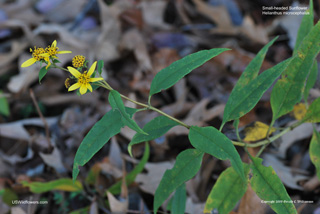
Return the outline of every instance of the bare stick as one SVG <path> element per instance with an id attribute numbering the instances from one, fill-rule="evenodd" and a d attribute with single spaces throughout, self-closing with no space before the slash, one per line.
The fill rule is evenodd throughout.
<path id="1" fill-rule="evenodd" d="M 30 95 L 34 104 L 34 105 L 36 108 L 37 112 L 39 115 L 44 125 L 45 129 L 46 136 L 48 144 L 49 150 L 52 150 L 53 148 L 53 147 L 50 140 L 49 129 L 48 124 L 43 115 L 42 112 L 41 112 L 36 99 L 34 93 L 32 89 L 30 89 Z"/>

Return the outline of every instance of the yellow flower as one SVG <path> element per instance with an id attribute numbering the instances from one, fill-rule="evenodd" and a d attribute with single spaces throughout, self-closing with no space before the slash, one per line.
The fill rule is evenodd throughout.
<path id="1" fill-rule="evenodd" d="M 47 52 L 40 55 L 43 56 L 46 62 L 47 60 L 48 64 L 46 67 L 47 69 L 51 64 L 49 57 L 54 58 L 59 58 L 55 55 L 57 54 L 61 54 L 72 53 L 71 51 L 58 51 L 59 49 L 57 46 L 57 42 L 55 39 L 52 44 L 46 48 L 45 47 L 45 52 Z"/>
<path id="2" fill-rule="evenodd" d="M 84 73 L 80 73 L 79 71 L 72 67 L 67 67 L 69 71 L 73 76 L 77 78 L 77 83 L 74 84 L 70 87 L 69 87 L 68 91 L 72 91 L 77 89 L 80 88 L 80 94 L 82 95 L 86 93 L 88 88 L 92 93 L 92 87 L 90 83 L 92 82 L 96 82 L 104 79 L 100 77 L 98 78 L 91 78 L 91 76 L 93 73 L 96 67 L 97 62 L 96 60 L 90 68 L 88 72 L 86 70 Z"/>
<path id="3" fill-rule="evenodd" d="M 85 57 L 81 55 L 75 55 L 77 56 L 73 57 L 72 62 L 73 67 L 78 68 L 83 67 L 83 66 L 85 62 Z"/>
<path id="4" fill-rule="evenodd" d="M 30 51 L 32 54 L 32 58 L 29 59 L 22 64 L 21 67 L 28 67 L 35 63 L 35 62 L 39 61 L 44 60 L 44 57 L 41 55 L 45 53 L 45 50 L 42 48 L 36 48 L 35 46 L 33 51 L 30 47 Z"/>

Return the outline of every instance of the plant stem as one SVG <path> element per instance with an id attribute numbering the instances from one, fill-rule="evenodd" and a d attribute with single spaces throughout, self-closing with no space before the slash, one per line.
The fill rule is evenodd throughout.
<path id="1" fill-rule="evenodd" d="M 277 134 L 269 138 L 253 144 L 246 144 L 241 142 L 233 141 L 232 142 L 233 144 L 237 146 L 240 146 L 245 147 L 243 146 L 252 147 L 250 148 L 259 147 L 268 144 L 273 141 L 279 138 L 290 131 L 302 124 L 305 121 L 298 121 L 292 125 L 284 129 L 284 130 Z"/>
<path id="2" fill-rule="evenodd" d="M 263 146 L 261 150 L 259 152 L 259 156 L 263 150 L 267 145 L 268 144 L 284 135 L 295 128 L 300 125 L 305 121 L 301 120 L 294 124 L 289 127 L 285 128 L 279 133 L 267 139 L 251 144 L 246 143 L 244 142 L 232 141 L 232 142 L 235 146 L 248 147 L 253 148 Z M 157 112 L 176 122 L 185 127 L 189 130 L 191 126 L 190 126 L 175 118 L 171 116 L 157 108 L 154 107 L 149 104 L 149 105 L 136 101 L 124 95 L 120 94 L 122 98 L 123 98 L 129 101 L 145 108 L 146 109 L 152 110 Z M 101 81 L 101 86 L 107 89 L 108 90 L 113 90 L 111 86 L 105 81 Z M 221 130 L 223 126 L 221 126 L 220 128 L 220 132 Z M 150 101 L 150 96 L 148 101 L 149 103 Z M 240 138 L 240 135 L 236 137 Z"/>
<path id="3" fill-rule="evenodd" d="M 66 69 L 62 67 L 55 65 L 57 64 L 52 64 L 54 67 L 65 71 L 69 72 L 68 69 Z"/>

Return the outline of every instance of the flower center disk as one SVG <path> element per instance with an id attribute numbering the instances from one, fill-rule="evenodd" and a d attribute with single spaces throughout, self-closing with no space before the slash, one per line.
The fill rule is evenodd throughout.
<path id="1" fill-rule="evenodd" d="M 89 83 L 90 77 L 85 73 L 81 74 L 81 75 L 78 79 L 80 84 L 83 85 L 87 85 L 85 84 Z"/>

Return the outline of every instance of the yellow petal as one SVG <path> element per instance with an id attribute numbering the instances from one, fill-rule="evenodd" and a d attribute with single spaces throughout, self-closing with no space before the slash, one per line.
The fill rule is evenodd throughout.
<path id="1" fill-rule="evenodd" d="M 58 51 L 57 54 L 63 54 L 72 53 L 72 51 Z"/>
<path id="2" fill-rule="evenodd" d="M 22 64 L 21 67 L 28 67 L 35 63 L 37 60 L 33 58 L 31 58 L 29 59 Z"/>
<path id="3" fill-rule="evenodd" d="M 73 85 L 69 87 L 68 91 L 72 91 L 77 89 L 80 88 L 81 84 L 80 83 L 77 83 L 73 84 Z"/>
<path id="4" fill-rule="evenodd" d="M 39 54 L 39 56 L 45 57 L 49 57 L 51 55 L 47 53 L 42 53 L 44 54 Z"/>
<path id="5" fill-rule="evenodd" d="M 86 86 L 90 91 L 91 93 L 92 91 L 93 90 L 91 85 L 90 85 L 88 82 Z"/>
<path id="6" fill-rule="evenodd" d="M 104 79 L 100 77 L 98 78 L 91 78 L 90 77 L 89 82 L 95 82 L 103 80 Z"/>
<path id="7" fill-rule="evenodd" d="M 54 40 L 51 46 L 52 47 L 56 47 L 57 43 L 57 42 L 58 41 Z"/>
<path id="8" fill-rule="evenodd" d="M 79 78 L 81 75 L 81 73 L 77 70 L 74 68 L 69 66 L 68 68 L 67 66 L 67 68 L 71 74 L 77 78 Z"/>
<path id="9" fill-rule="evenodd" d="M 88 76 L 90 77 L 93 73 L 96 67 L 97 61 L 95 61 L 90 68 L 88 72 Z"/>
<path id="10" fill-rule="evenodd" d="M 81 85 L 80 90 L 80 94 L 82 95 L 86 93 L 87 91 L 87 87 L 85 85 Z"/>

